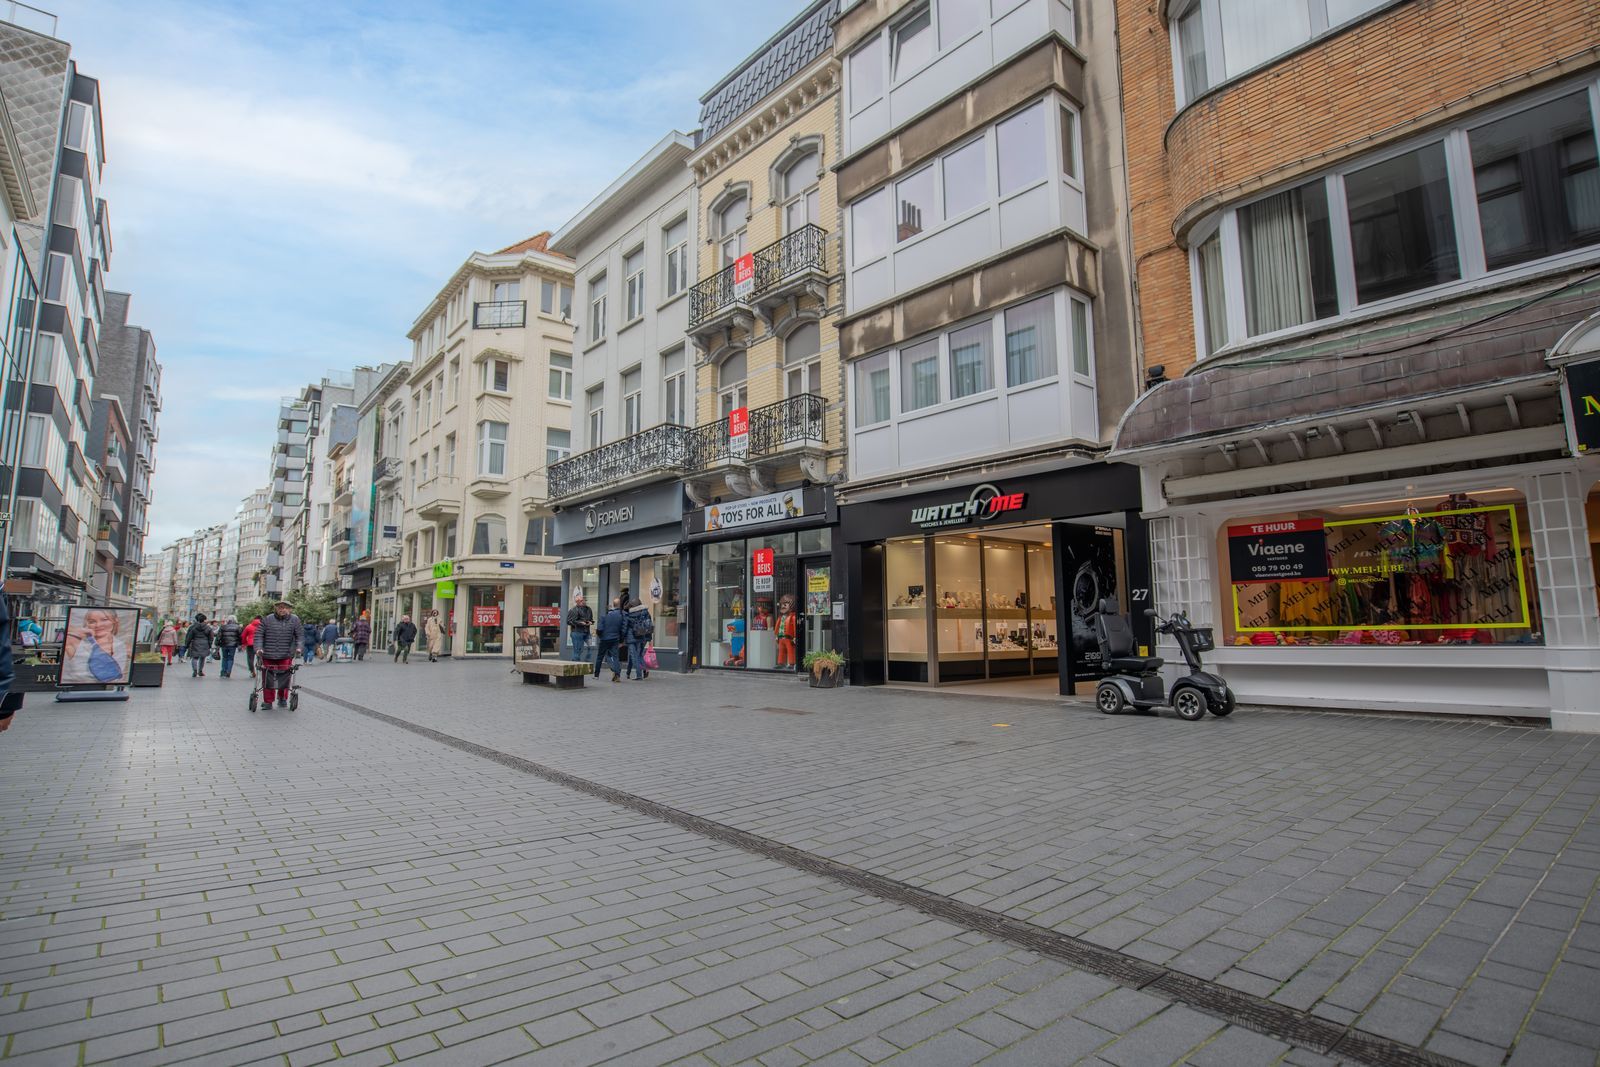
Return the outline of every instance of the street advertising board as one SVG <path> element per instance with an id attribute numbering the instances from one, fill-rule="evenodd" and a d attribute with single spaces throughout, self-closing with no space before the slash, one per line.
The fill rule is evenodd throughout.
<path id="1" fill-rule="evenodd" d="M 138 608 L 124 608 L 75 605 L 68 608 L 63 647 L 56 684 L 63 687 L 126 685 L 130 679 L 139 614 Z"/>
<path id="2" fill-rule="evenodd" d="M 747 406 L 732 409 L 728 417 L 728 427 L 730 454 L 739 458 L 747 455 L 749 444 L 749 414 Z"/>
<path id="3" fill-rule="evenodd" d="M 1323 519 L 1311 518 L 1257 523 L 1227 528 L 1232 581 L 1234 585 L 1264 582 L 1325 581 L 1329 579 L 1326 533 Z"/>
<path id="4" fill-rule="evenodd" d="M 480 627 L 498 627 L 501 623 L 501 609 L 494 605 L 475 605 L 472 610 L 473 625 Z"/>
<path id="5" fill-rule="evenodd" d="M 559 627 L 561 623 L 561 608 L 554 606 L 541 606 L 529 605 L 526 610 L 528 627 Z"/>
<path id="6" fill-rule="evenodd" d="M 760 548 L 752 552 L 752 591 L 756 593 L 772 593 L 774 589 L 774 550 L 770 548 Z"/>
<path id="7" fill-rule="evenodd" d="M 746 299 L 753 292 L 754 280 L 754 274 L 753 253 L 748 253 L 737 258 L 733 265 L 733 272 L 734 294 L 737 299 Z"/>
<path id="8" fill-rule="evenodd" d="M 1566 387 L 1564 397 L 1572 451 L 1579 455 L 1600 454 L 1600 359 L 1586 362 L 1566 365 L 1563 372 Z"/>

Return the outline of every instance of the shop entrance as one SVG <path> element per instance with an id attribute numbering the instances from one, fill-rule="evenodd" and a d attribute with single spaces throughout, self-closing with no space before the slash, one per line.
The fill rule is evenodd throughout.
<path id="1" fill-rule="evenodd" d="M 707 544 L 703 553 L 702 624 L 700 663 L 705 667 L 797 671 L 807 651 L 832 647 L 832 590 L 831 531 L 826 528 Z"/>
<path id="2" fill-rule="evenodd" d="M 1062 641 L 1066 641 L 1075 682 L 1099 676 L 1099 654 L 1089 617 L 1099 599 L 1112 598 L 1125 610 L 1126 569 L 1121 530 L 1085 524 L 1037 523 L 1019 526 L 888 540 L 884 549 L 886 680 L 942 684 L 1057 677 L 1061 670 Z"/>

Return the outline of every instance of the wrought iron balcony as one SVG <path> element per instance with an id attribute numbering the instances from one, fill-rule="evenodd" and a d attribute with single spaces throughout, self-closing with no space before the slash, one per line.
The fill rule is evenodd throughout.
<path id="1" fill-rule="evenodd" d="M 402 464 L 400 458 L 388 457 L 377 461 L 374 467 L 374 482 L 378 484 L 384 484 L 397 481 L 401 478 L 402 470 Z"/>
<path id="2" fill-rule="evenodd" d="M 704 470 L 735 458 L 747 460 L 772 457 L 797 448 L 820 445 L 824 442 L 827 401 L 823 397 L 812 394 L 800 394 L 749 412 L 749 438 L 746 453 L 740 457 L 733 456 L 726 419 L 704 424 L 692 431 L 690 470 Z"/>
<path id="3" fill-rule="evenodd" d="M 729 313 L 755 308 L 787 296 L 797 287 L 809 280 L 825 280 L 828 275 L 828 234 L 820 226 L 808 224 L 753 254 L 753 276 L 748 293 L 739 293 L 734 282 L 735 266 L 731 264 L 691 288 L 689 328 L 693 330 L 716 328 Z"/>
<path id="4" fill-rule="evenodd" d="M 526 317 L 526 300 L 479 302 L 474 304 L 473 325 L 474 329 L 493 328 L 514 328 L 524 326 Z"/>
<path id="5" fill-rule="evenodd" d="M 547 495 L 550 500 L 559 500 L 636 481 L 661 472 L 678 473 L 684 471 L 689 454 L 689 435 L 694 432 L 687 427 L 673 424 L 662 424 L 550 465 L 547 471 Z"/>

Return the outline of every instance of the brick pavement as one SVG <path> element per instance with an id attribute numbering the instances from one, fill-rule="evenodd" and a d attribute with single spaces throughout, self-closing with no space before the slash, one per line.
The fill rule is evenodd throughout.
<path id="1" fill-rule="evenodd" d="M 0 828 L 0 1052 L 20 1062 L 394 1062 L 660 1062 L 1165 1063 L 1333 1062 L 1144 991 L 1139 993 L 980 934 L 309 698 L 299 713 L 247 714 L 241 684 L 183 678 L 124 707 L 31 706 L 0 744 L 0 792 L 10 816 Z M 1596 742 L 1516 726 L 1246 711 L 1225 722 L 1103 717 L 1046 703 L 852 690 L 818 694 L 791 680 L 670 676 L 565 695 L 520 686 L 493 663 L 318 665 L 302 675 L 311 687 L 892 878 L 1470 1063 L 1595 1063 L 1600 1033 Z"/>

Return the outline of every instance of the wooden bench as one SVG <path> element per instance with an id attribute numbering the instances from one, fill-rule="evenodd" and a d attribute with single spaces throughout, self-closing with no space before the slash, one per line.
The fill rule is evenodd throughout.
<path id="1" fill-rule="evenodd" d="M 587 663 L 554 659 L 536 659 L 532 660 L 516 660 L 512 668 L 523 673 L 523 684 L 538 684 L 551 685 L 559 689 L 580 689 L 584 687 L 585 679 L 594 672 L 592 665 Z"/>

